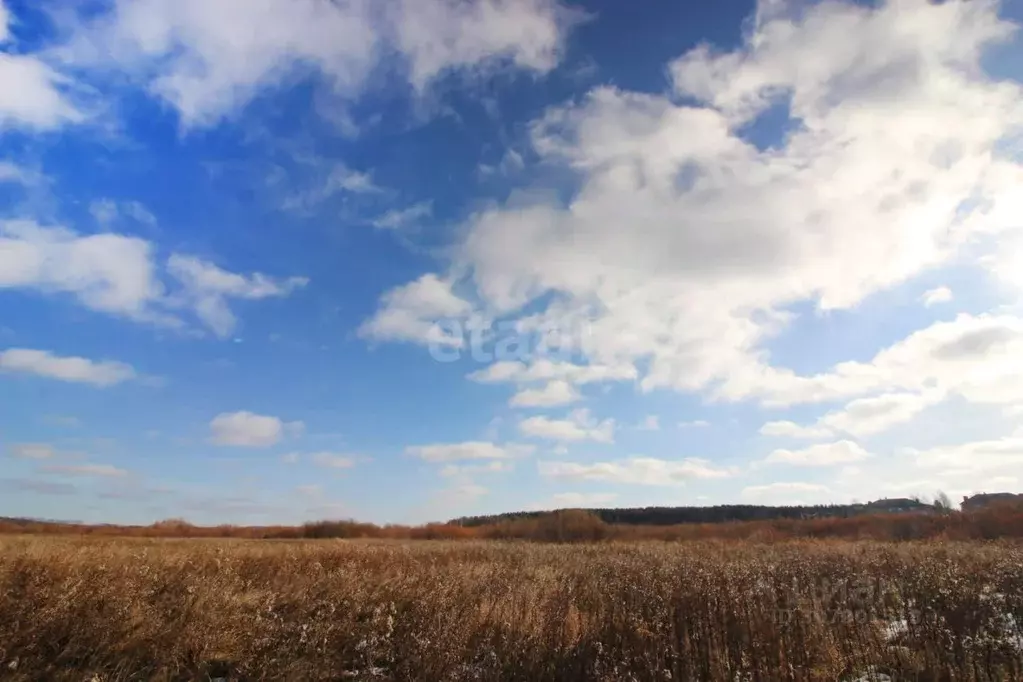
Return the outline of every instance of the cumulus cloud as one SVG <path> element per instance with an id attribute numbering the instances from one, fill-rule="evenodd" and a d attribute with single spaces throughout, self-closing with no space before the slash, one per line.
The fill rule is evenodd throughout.
<path id="1" fill-rule="evenodd" d="M 397 54 L 412 86 L 421 92 L 436 78 L 453 71 L 484 68 L 507 62 L 523 69 L 544 73 L 555 65 L 573 14 L 559 9 L 553 0 L 514 2 L 503 0 L 440 0 L 372 2 L 368 0 L 297 0 L 285 4 L 264 0 L 223 0 L 212 4 L 199 0 L 115 0 L 112 9 L 83 20 L 70 43 L 58 53 L 66 62 L 80 68 L 105 69 L 125 75 L 176 108 L 185 126 L 209 125 L 235 113 L 263 91 L 316 74 L 338 102 L 349 102 L 365 91 L 370 74 L 383 58 Z"/>
<path id="2" fill-rule="evenodd" d="M 809 377 L 774 376 L 781 381 L 767 380 L 754 389 L 767 400 L 779 404 L 822 401 L 880 391 L 896 395 L 877 396 L 879 402 L 860 403 L 859 408 L 868 412 L 884 403 L 899 402 L 904 410 L 920 408 L 945 396 L 958 395 L 971 402 L 991 404 L 1009 404 L 1023 401 L 1020 379 L 1023 375 L 1023 319 L 1010 315 L 985 314 L 979 315 L 960 314 L 953 320 L 934 323 L 883 349 L 867 362 L 852 361 L 840 363 L 830 371 Z M 919 393 L 919 399 L 904 394 Z"/>
<path id="3" fill-rule="evenodd" d="M 55 129 L 65 124 L 82 122 L 85 117 L 68 96 L 73 84 L 69 79 L 36 55 L 2 51 L 0 55 L 0 130 L 17 127 L 35 130 L 48 130 Z M 0 46 L 12 40 L 9 30 L 10 13 L 8 9 L 0 2 Z"/>
<path id="4" fill-rule="evenodd" d="M 163 288 L 158 279 L 152 244 L 144 240 L 110 233 L 82 235 L 61 227 L 47 227 L 28 220 L 0 221 L 0 288 L 27 288 L 71 294 L 89 309 L 140 319 L 152 319 L 151 303 L 163 295 Z"/>
<path id="5" fill-rule="evenodd" d="M 894 288 L 983 244 L 1007 243 L 1018 224 L 1020 164 L 999 150 L 1023 125 L 1020 85 L 986 76 L 980 59 L 988 48 L 1011 37 L 1012 25 L 998 17 L 995 3 L 903 1 L 869 6 L 847 2 L 816 3 L 796 10 L 785 3 L 762 2 L 740 48 L 723 53 L 697 47 L 670 64 L 674 96 L 640 93 L 604 86 L 569 104 L 552 107 L 532 123 L 530 141 L 541 160 L 576 174 L 578 190 L 566 198 L 556 191 L 517 194 L 505 204 L 483 208 L 467 219 L 449 272 L 435 277 L 458 282 L 482 311 L 556 329 L 586 329 L 585 360 L 591 366 L 642 367 L 641 388 L 705 393 L 713 400 L 754 400 L 780 405 L 920 391 L 923 382 L 937 374 L 959 394 L 989 402 L 1013 391 L 1011 381 L 996 382 L 993 370 L 1007 354 L 994 337 L 965 338 L 961 359 L 925 346 L 943 335 L 1012 321 L 968 317 L 935 325 L 898 343 L 871 363 L 845 362 L 820 375 L 806 376 L 770 364 L 762 344 L 794 320 L 793 304 L 806 302 L 819 310 L 851 309 L 868 296 Z M 784 107 L 790 114 L 789 133 L 767 149 L 749 142 L 743 131 L 772 107 Z M 518 381 L 530 371 L 529 364 L 500 362 L 469 377 L 478 381 Z M 983 398 L 976 381 L 998 390 Z M 1009 277 L 1013 267 L 988 268 Z"/>
<path id="6" fill-rule="evenodd" d="M 587 463 L 552 461 L 542 461 L 538 463 L 539 474 L 546 478 L 562 480 L 587 481 L 602 481 L 627 484 L 659 486 L 681 484 L 691 480 L 726 478 L 734 474 L 735 470 L 715 467 L 708 460 L 693 458 L 678 460 L 667 460 L 645 457 L 635 457 L 626 459 L 607 462 Z"/>
<path id="7" fill-rule="evenodd" d="M 578 14 L 547 0 L 530 0 L 511 2 L 504 0 L 477 0 L 473 2 L 400 0 L 393 8 L 397 35 L 397 46 L 408 57 L 410 66 L 409 79 L 415 88 L 422 90 L 434 79 L 448 71 L 469 66 L 485 68 L 506 60 L 518 67 L 542 73 L 551 70 L 558 62 L 564 34 L 573 22 L 581 18 Z"/>
<path id="8" fill-rule="evenodd" d="M 565 405 L 578 401 L 581 397 L 578 391 L 570 384 L 563 380 L 555 380 L 549 382 L 540 389 L 524 389 L 515 394 L 508 403 L 514 407 L 549 407 Z"/>
<path id="9" fill-rule="evenodd" d="M 269 447 L 281 441 L 286 431 L 286 425 L 279 417 L 259 415 L 244 410 L 239 412 L 218 414 L 210 423 L 210 441 L 216 444 L 227 446 L 252 447 Z"/>
<path id="10" fill-rule="evenodd" d="M 448 334 L 437 322 L 466 316 L 471 310 L 471 305 L 453 292 L 451 281 L 442 279 L 432 274 L 427 274 L 415 281 L 392 290 L 385 295 L 381 309 L 369 320 L 360 327 L 359 332 L 362 337 L 379 340 L 428 342 L 445 346 L 460 346 L 465 342 L 461 336 Z"/>
<path id="11" fill-rule="evenodd" d="M 842 409 L 827 413 L 819 421 L 821 427 L 859 437 L 863 437 L 883 432 L 894 425 L 910 421 L 928 407 L 937 403 L 944 399 L 944 394 L 936 391 L 926 391 L 921 393 L 889 393 L 868 398 L 857 399 L 850 402 Z"/>
<path id="12" fill-rule="evenodd" d="M 516 444 L 500 445 L 486 441 L 469 441 L 458 443 L 445 443 L 415 446 L 410 446 L 405 449 L 406 454 L 431 462 L 451 462 L 471 460 L 499 460 L 510 459 L 531 454 L 533 450 L 532 446 Z"/>
<path id="13" fill-rule="evenodd" d="M 154 95 L 175 106 L 186 125 L 212 124 L 250 101 L 263 88 L 272 87 L 310 67 L 320 70 L 340 92 L 358 91 L 374 59 L 380 40 L 370 21 L 369 3 L 360 1 L 336 3 L 319 0 L 302 0 L 286 5 L 263 1 L 227 0 L 213 4 L 192 0 L 116 0 L 111 10 L 99 14 L 80 26 L 72 42 L 63 50 L 63 58 L 78 67 L 104 68 L 126 73 Z"/>
<path id="14" fill-rule="evenodd" d="M 503 459 L 498 459 L 493 461 L 477 464 L 448 464 L 441 468 L 440 475 L 448 478 L 457 477 L 469 477 L 480 474 L 507 473 L 513 469 L 512 463 Z"/>
<path id="15" fill-rule="evenodd" d="M 825 427 L 811 426 L 803 426 L 787 420 L 771 421 L 764 424 L 759 431 L 760 435 L 806 439 L 815 439 L 826 438 L 831 435 L 831 430 Z"/>
<path id="16" fill-rule="evenodd" d="M 619 381 L 637 378 L 637 371 L 631 364 L 611 365 L 592 364 L 588 365 L 573 364 L 571 362 L 540 357 L 533 360 L 529 363 L 509 360 L 500 360 L 489 365 L 484 369 L 471 373 L 467 378 L 482 383 L 524 383 L 559 380 L 578 385 L 608 381 Z"/>
<path id="17" fill-rule="evenodd" d="M 948 474 L 959 477 L 975 473 L 1003 470 L 1009 474 L 1018 472 L 1023 464 L 1023 436 L 1015 435 L 999 438 L 961 443 L 922 450 L 913 449 L 908 451 L 917 465 L 927 470 L 943 470 Z"/>
<path id="18" fill-rule="evenodd" d="M 785 464 L 805 466 L 831 466 L 859 462 L 870 458 L 870 454 L 856 443 L 848 440 L 843 440 L 832 443 L 818 444 L 799 450 L 777 449 L 768 455 L 765 461 L 770 464 Z"/>
<path id="19" fill-rule="evenodd" d="M 95 361 L 80 357 L 70 356 L 58 356 L 48 351 L 31 349 L 11 348 L 0 352 L 0 370 L 5 371 L 32 374 L 56 380 L 74 383 L 83 383 L 105 388 L 137 377 L 135 370 L 130 365 L 113 361 Z"/>
<path id="20" fill-rule="evenodd" d="M 519 422 L 519 429 L 522 434 L 536 438 L 567 442 L 577 442 L 589 440 L 600 443 L 613 443 L 614 439 L 615 420 L 607 419 L 599 422 L 592 418 L 588 410 L 580 409 L 570 413 L 566 419 L 553 419 L 542 416 L 533 416 Z"/>
<path id="21" fill-rule="evenodd" d="M 44 226 L 29 220 L 0 220 L 0 289 L 26 289 L 71 295 L 86 308 L 151 324 L 177 328 L 186 326 L 176 313 L 183 308 L 189 309 L 219 337 L 228 336 L 236 325 L 236 318 L 228 306 L 229 299 L 254 300 L 287 296 L 309 282 L 304 276 L 277 279 L 258 273 L 245 275 L 229 272 L 205 260 L 182 254 L 171 254 L 163 269 L 156 258 L 156 249 L 150 241 L 109 232 L 84 235 L 60 226 Z M 93 207 L 99 218 L 114 220 L 124 212 L 141 221 L 151 214 L 129 202 L 122 205 Z M 171 292 L 160 277 L 164 272 L 179 283 Z"/>

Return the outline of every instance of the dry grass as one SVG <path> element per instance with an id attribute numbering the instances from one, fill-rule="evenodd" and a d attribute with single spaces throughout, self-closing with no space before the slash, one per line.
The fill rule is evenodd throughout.
<path id="1" fill-rule="evenodd" d="M 1023 680 L 1023 549 L 1016 545 L 810 541 L 764 545 L 749 543 L 667 543 L 555 545 L 470 542 L 163 540 L 7 536 L 0 539 L 0 678 L 14 680 L 137 680 L 229 678 L 287 680 L 393 679 L 406 680 L 841 680 L 869 668 L 888 671 L 895 680 Z"/>

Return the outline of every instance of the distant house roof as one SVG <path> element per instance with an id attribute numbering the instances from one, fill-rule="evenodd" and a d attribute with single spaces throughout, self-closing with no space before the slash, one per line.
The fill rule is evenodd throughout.
<path id="1" fill-rule="evenodd" d="M 1023 500 L 1023 494 L 1017 494 L 1005 492 L 999 493 L 986 493 L 965 497 L 961 505 L 963 509 L 974 509 L 986 506 L 993 503 L 1006 501 Z"/>

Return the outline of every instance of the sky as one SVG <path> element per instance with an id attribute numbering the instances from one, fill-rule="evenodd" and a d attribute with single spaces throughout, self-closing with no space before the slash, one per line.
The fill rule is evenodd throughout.
<path id="1" fill-rule="evenodd" d="M 0 0 L 0 514 L 92 522 L 294 523 L 327 517 L 406 524 L 525 509 L 674 505 L 843 503 L 881 498 L 1021 490 L 1023 457 L 1023 3 L 968 0 L 648 2 L 528 0 Z"/>

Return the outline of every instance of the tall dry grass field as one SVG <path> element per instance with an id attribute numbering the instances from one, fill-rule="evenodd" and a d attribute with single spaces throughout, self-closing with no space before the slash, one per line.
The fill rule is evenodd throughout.
<path id="1" fill-rule="evenodd" d="M 787 543 L 658 543 L 558 545 L 470 542 L 167 540 L 0 536 L 0 677 L 6 680 L 159 680 L 164 679 L 373 680 L 854 680 L 871 672 L 897 680 L 1023 680 L 1023 549 L 1011 544 L 806 541 Z"/>

